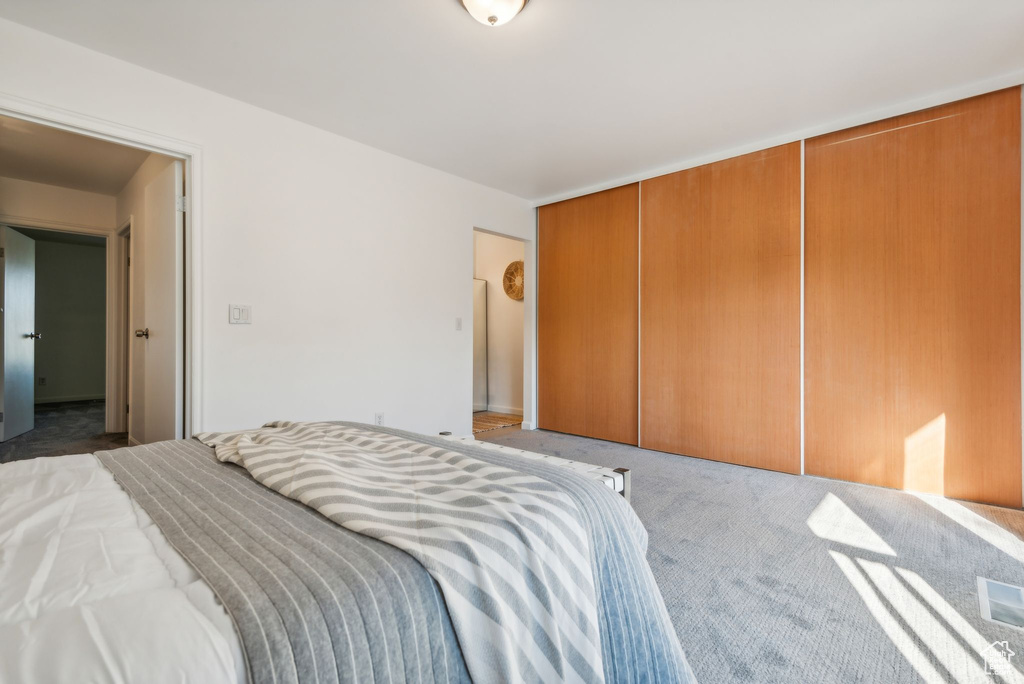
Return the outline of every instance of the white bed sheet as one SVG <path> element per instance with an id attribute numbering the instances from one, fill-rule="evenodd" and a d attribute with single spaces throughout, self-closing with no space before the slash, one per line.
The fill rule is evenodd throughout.
<path id="1" fill-rule="evenodd" d="M 248 681 L 240 643 L 229 616 L 206 584 L 164 538 L 155 525 L 93 455 L 73 455 L 0 464 L 0 684 L 77 681 L 100 682 L 206 682 L 243 683 Z"/>

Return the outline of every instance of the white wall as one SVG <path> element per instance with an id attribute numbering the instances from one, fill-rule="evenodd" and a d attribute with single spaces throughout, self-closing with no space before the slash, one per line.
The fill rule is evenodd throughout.
<path id="1" fill-rule="evenodd" d="M 487 322 L 488 410 L 506 413 L 523 414 L 523 396 L 524 302 L 510 299 L 505 293 L 503 287 L 503 277 L 506 267 L 512 262 L 525 259 L 524 242 L 477 231 L 474 235 L 474 277 L 487 281 Z"/>
<path id="2" fill-rule="evenodd" d="M 103 398 L 105 394 L 106 290 L 106 247 L 63 243 L 36 240 L 36 330 L 44 336 L 35 343 L 35 403 L 45 403 Z M 46 385 L 39 385 L 39 378 L 46 378 Z"/>
<path id="3" fill-rule="evenodd" d="M 60 224 L 91 227 L 107 230 L 113 227 L 115 212 L 115 197 L 16 179 L 0 177 L 0 216 L 2 220 L 17 225 L 36 225 L 41 222 L 51 224 L 58 228 Z"/>
<path id="4" fill-rule="evenodd" d="M 472 385 L 471 327 L 455 331 L 455 317 L 471 318 L 472 231 L 474 227 L 534 240 L 535 216 L 527 202 L 5 21 L 0 22 L 0 93 L 14 109 L 16 98 L 187 141 L 202 148 L 203 209 L 202 305 L 202 429 L 218 430 L 249 427 L 274 418 L 371 420 L 375 412 L 384 412 L 386 424 L 432 433 L 444 430 L 469 434 L 471 423 Z M 254 323 L 249 326 L 228 326 L 228 303 L 252 304 Z M 533 278 L 533 248 L 527 258 L 528 280 Z"/>

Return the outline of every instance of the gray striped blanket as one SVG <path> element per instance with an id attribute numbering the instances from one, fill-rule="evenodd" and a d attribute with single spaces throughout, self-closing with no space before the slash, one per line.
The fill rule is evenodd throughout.
<path id="1" fill-rule="evenodd" d="M 211 449 L 191 439 L 99 453 L 98 458 L 157 523 L 165 537 L 196 569 L 216 593 L 236 624 L 253 684 L 290 684 L 294 682 L 468 682 L 465 654 L 474 647 L 477 632 L 456 636 L 446 597 L 423 565 L 401 548 L 334 523 L 308 507 L 257 483 L 245 469 L 219 462 Z M 456 453 L 492 467 L 520 472 L 549 483 L 573 504 L 587 544 L 595 597 L 603 678 L 613 682 L 689 682 L 694 680 L 645 559 L 646 533 L 626 502 L 603 486 L 570 469 L 435 438 L 380 427 L 339 423 L 375 436 Z M 476 677 L 477 681 L 497 681 L 502 675 Z M 556 519 L 544 524 L 561 526 Z"/>
<path id="2" fill-rule="evenodd" d="M 165 538 L 196 570 L 217 595 L 235 624 L 252 684 L 311 684 L 432 682 L 470 682 L 440 589 L 419 563 L 400 549 L 342 528 L 304 506 L 257 483 L 244 469 L 218 462 L 212 449 L 195 440 L 180 440 L 97 453 L 99 460 L 157 524 Z"/>
<path id="3" fill-rule="evenodd" d="M 242 433 L 198 435 L 201 442 L 216 448 L 217 459 L 242 465 L 258 482 L 315 510 L 342 526 L 405 550 L 424 566 L 441 588 L 470 674 L 475 681 L 536 682 L 603 682 L 604 676 L 589 539 L 575 502 L 555 485 L 536 476 L 486 462 L 443 448 L 353 426 L 282 421 Z"/>

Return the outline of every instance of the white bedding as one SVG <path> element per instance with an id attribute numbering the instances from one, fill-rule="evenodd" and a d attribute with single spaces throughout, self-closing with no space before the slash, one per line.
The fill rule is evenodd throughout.
<path id="1" fill-rule="evenodd" d="M 207 585 L 166 541 L 149 518 L 120 487 L 111 475 L 92 454 L 26 460 L 0 465 L 0 683 L 67 682 L 245 682 L 247 678 L 240 644 L 231 621 Z"/>

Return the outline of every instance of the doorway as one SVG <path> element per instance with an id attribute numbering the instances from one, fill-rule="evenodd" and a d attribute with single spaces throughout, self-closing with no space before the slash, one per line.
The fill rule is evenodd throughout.
<path id="1" fill-rule="evenodd" d="M 185 325 L 191 263 L 184 253 L 187 205 L 185 200 L 186 166 L 181 159 L 36 122 L 0 115 L 0 228 L 5 243 L 28 256 L 21 259 L 2 259 L 4 304 L 0 320 L 5 333 L 0 359 L 0 462 L 36 456 L 86 452 L 181 437 L 190 431 Z M 78 251 L 77 261 L 67 257 L 56 272 L 66 281 L 78 279 L 54 299 L 56 308 L 75 321 L 71 328 L 46 315 L 41 297 L 34 297 L 18 281 L 31 282 L 35 274 L 23 267 L 30 262 L 39 273 L 54 251 Z M 52 267 L 45 278 L 36 278 L 36 289 L 41 293 L 54 278 Z M 95 271 L 100 273 L 87 286 L 81 279 Z M 149 333 L 129 338 L 129 329 Z M 88 307 L 80 300 L 90 293 Z M 89 351 L 89 363 L 80 357 Z"/>
<path id="2" fill-rule="evenodd" d="M 478 230 L 474 230 L 473 327 L 474 338 L 473 349 L 473 435 L 520 429 L 523 420 L 524 316 L 524 271 L 525 245 L 522 241 Z"/>
<path id="3" fill-rule="evenodd" d="M 0 229 L 3 257 L 2 271 L 4 350 L 2 443 L 0 447 L 0 462 L 39 456 L 91 452 L 128 446 L 126 433 L 107 433 L 105 427 L 106 385 L 106 237 L 27 228 L 5 226 Z"/>

